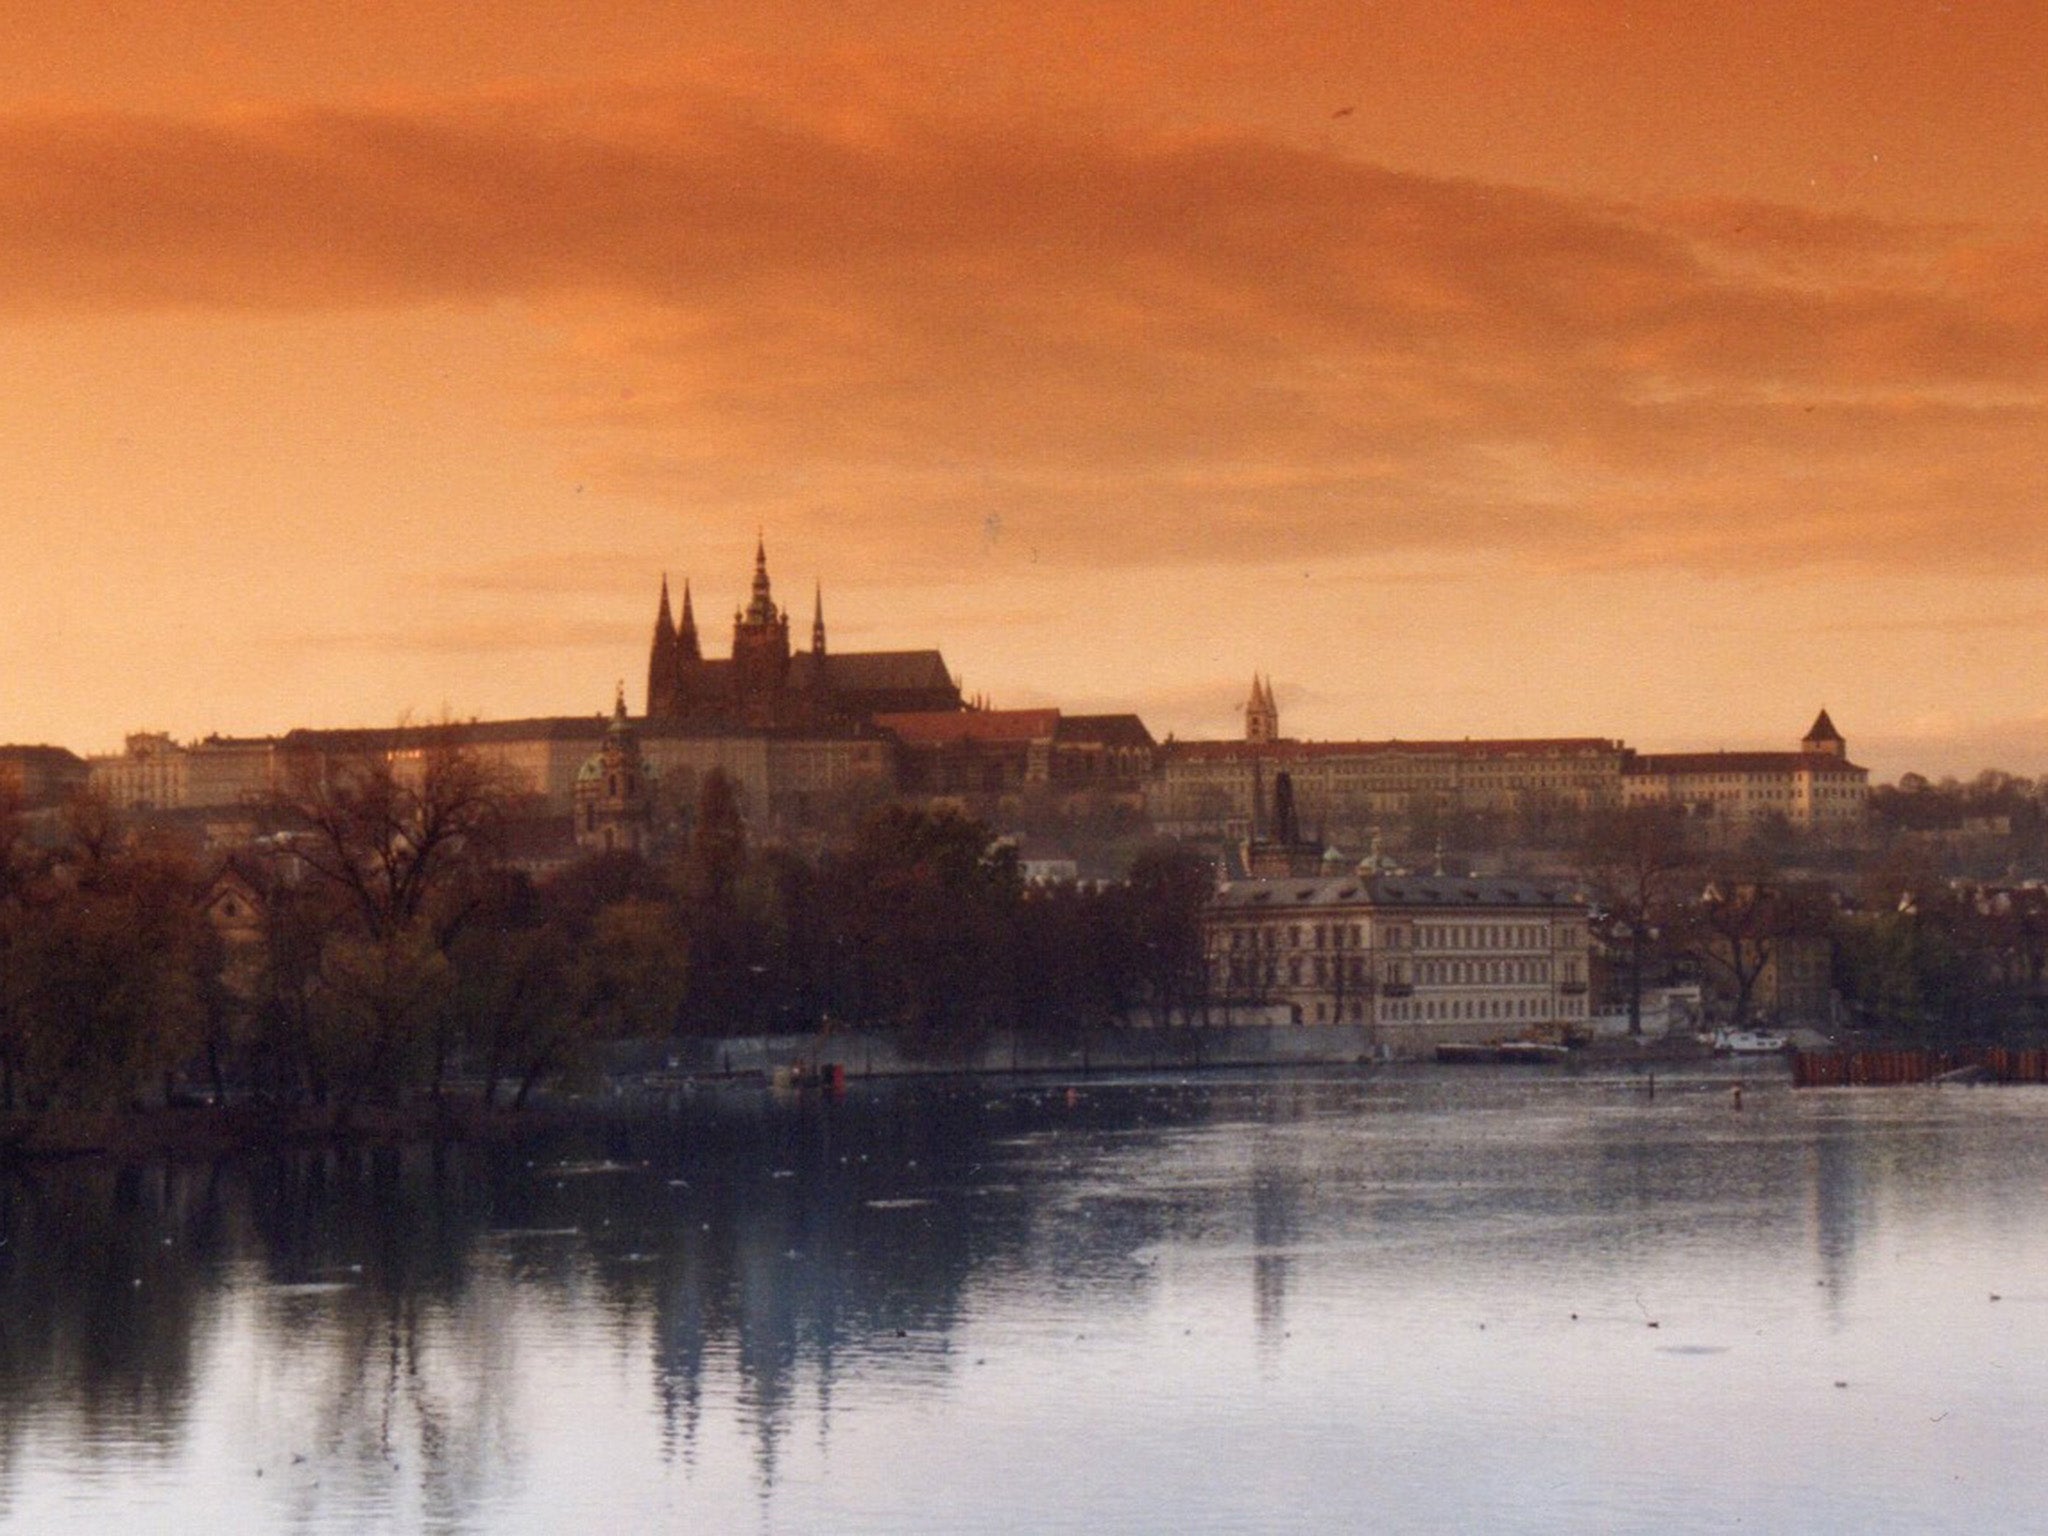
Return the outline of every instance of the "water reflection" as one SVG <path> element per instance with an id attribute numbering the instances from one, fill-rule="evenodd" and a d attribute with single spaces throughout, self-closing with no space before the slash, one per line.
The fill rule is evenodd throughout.
<path id="1" fill-rule="evenodd" d="M 1854 1378 L 1985 1401 L 2048 1386 L 2048 1306 L 2026 1301 L 2048 1110 L 2026 1093 L 1801 1094 L 1756 1084 L 1738 1115 L 1719 1080 L 1556 1079 L 1421 1071 L 1355 1077 L 1014 1085 L 862 1085 L 842 1101 L 708 1093 L 659 1114 L 511 1148 L 327 1152 L 120 1170 L 88 1166 L 16 1170 L 0 1183 L 0 1517 L 37 1530 L 95 1530 L 139 1500 L 230 1530 L 561 1529 L 600 1499 L 638 1524 L 681 1515 L 783 1529 L 896 1530 L 1040 1528 L 1225 1530 L 1277 1505 L 1334 1526 L 1393 1499 L 1408 1524 L 1692 1524 L 1727 1459 L 1696 1444 L 1700 1421 L 1743 1426 L 1787 1392 Z M 1654 1448 L 1657 1480 L 1602 1462 L 1558 1427 L 1607 1414 Z M 1474 1504 L 1543 1462 L 1566 1503 Z M 1825 1400 L 1801 1409 L 1821 1451 L 1843 1431 Z M 1981 1315 L 1987 1272 L 2014 1293 L 1994 1332 Z M 1460 1453 L 1458 1491 L 1404 1469 Z M 1215 1481 L 1256 1446 L 1267 1484 Z M 1981 1355 L 2034 1362 L 1987 1387 Z M 1354 1448 L 1367 1428 L 1393 1459 L 1361 1467 Z M 1056 1457 L 1078 1483 L 1056 1492 L 1033 1459 Z"/>

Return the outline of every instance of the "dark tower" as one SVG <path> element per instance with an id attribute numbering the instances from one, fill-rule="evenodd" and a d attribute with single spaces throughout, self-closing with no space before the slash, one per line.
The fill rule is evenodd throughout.
<path id="1" fill-rule="evenodd" d="M 1846 758 L 1846 742 L 1832 722 L 1824 707 L 1800 744 L 1804 753 Z"/>
<path id="2" fill-rule="evenodd" d="M 693 613 L 690 586 L 686 577 L 678 642 L 680 660 L 691 662 L 701 661 L 702 657 L 697 630 Z"/>
<path id="3" fill-rule="evenodd" d="M 821 662 L 826 655 L 826 633 L 822 610 L 822 589 L 821 584 L 815 589 L 814 602 L 814 616 L 811 639 L 811 653 Z"/>
<path id="4" fill-rule="evenodd" d="M 774 604 L 766 564 L 764 543 L 758 543 L 750 603 L 735 618 L 731 668 L 735 699 L 747 724 L 760 727 L 775 724 L 782 713 L 781 698 L 790 663 L 789 616 Z"/>
<path id="5" fill-rule="evenodd" d="M 1276 774 L 1274 785 L 1274 841 L 1293 846 L 1301 841 L 1297 808 L 1295 804 L 1291 774 L 1284 770 Z"/>
<path id="6" fill-rule="evenodd" d="M 1270 744 L 1279 738 L 1278 714 L 1269 679 L 1263 681 L 1255 674 L 1249 699 L 1245 707 L 1245 741 L 1250 744 Z"/>
<path id="7" fill-rule="evenodd" d="M 678 636 L 672 619 L 666 574 L 662 578 L 659 606 L 650 652 L 645 713 L 650 718 L 666 717 L 676 712 L 678 675 Z M 687 588 L 684 613 L 688 624 Z"/>

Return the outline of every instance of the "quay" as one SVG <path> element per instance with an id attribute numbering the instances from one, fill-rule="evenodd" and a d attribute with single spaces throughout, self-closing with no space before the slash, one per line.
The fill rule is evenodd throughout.
<path id="1" fill-rule="evenodd" d="M 2048 1083 L 2048 1048 L 1975 1047 L 1944 1050 L 1922 1049 L 1889 1049 L 1838 1051 L 1793 1051 L 1792 1078 L 1794 1088 L 1850 1086 L 1886 1086 L 1925 1083 L 1944 1078 L 1995 1083 Z"/>

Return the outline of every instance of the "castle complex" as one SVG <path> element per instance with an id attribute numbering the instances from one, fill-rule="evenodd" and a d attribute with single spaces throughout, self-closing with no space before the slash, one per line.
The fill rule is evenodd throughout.
<path id="1" fill-rule="evenodd" d="M 1075 715 L 1052 709 L 995 710 L 966 699 L 938 649 L 834 652 L 828 644 L 821 589 L 816 590 L 807 645 L 793 644 L 791 614 L 775 600 L 764 543 L 757 543 L 747 601 L 735 609 L 729 654 L 707 656 L 686 580 L 678 614 L 664 576 L 647 661 L 644 715 L 628 717 L 622 692 L 610 713 L 363 730 L 296 730 L 275 738 L 213 738 L 182 745 L 157 732 L 130 735 L 125 751 L 81 762 L 53 749 L 14 749 L 22 764 L 6 763 L 34 801 L 56 780 L 34 753 L 64 758 L 122 810 L 200 813 L 223 826 L 286 783 L 301 763 L 377 753 L 399 761 L 445 740 L 478 753 L 543 814 L 574 817 L 586 845 L 641 847 L 663 804 L 688 807 L 704 774 L 717 768 L 735 781 L 750 815 L 796 827 L 892 796 L 959 801 L 999 821 L 1023 806 L 1107 799 L 1145 815 L 1164 836 L 1256 842 L 1291 868 L 1328 838 L 1360 846 L 1383 830 L 1449 816 L 1492 816 L 1505 836 L 1537 831 L 1544 818 L 1612 805 L 1671 804 L 1708 843 L 1780 821 L 1797 831 L 1850 835 L 1863 823 L 1869 780 L 1824 710 L 1795 751 L 1648 754 L 1600 737 L 1320 742 L 1285 737 L 1271 679 L 1253 679 L 1240 740 L 1155 741 L 1136 714 Z M 1284 781 L 1288 827 L 1273 821 Z"/>
<path id="2" fill-rule="evenodd" d="M 663 578 L 647 672 L 646 719 L 706 731 L 833 731 L 864 726 L 878 714 L 952 712 L 966 705 L 938 650 L 828 653 L 821 588 L 816 594 L 808 649 L 792 650 L 789 613 L 774 602 L 763 543 L 757 546 L 749 603 L 735 613 L 729 658 L 708 658 L 702 652 L 689 583 L 685 581 L 680 621 L 673 617 L 668 582 Z"/>

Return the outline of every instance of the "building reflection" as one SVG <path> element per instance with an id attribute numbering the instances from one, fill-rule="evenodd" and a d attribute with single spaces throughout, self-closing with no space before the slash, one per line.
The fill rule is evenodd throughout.
<path id="1" fill-rule="evenodd" d="M 30 1435 L 60 1434 L 77 1456 L 174 1457 L 191 1432 L 208 1360 L 241 1351 L 260 1363 L 279 1454 L 319 1470 L 292 1483 L 288 1506 L 305 1524 L 340 1501 L 406 1515 L 427 1528 L 464 1528 L 540 1454 L 521 1403 L 547 1389 L 548 1349 L 593 1333 L 633 1364 L 658 1456 L 689 1475 L 712 1443 L 743 1442 L 748 1474 L 765 1491 L 785 1478 L 795 1433 L 827 1438 L 847 1390 L 946 1393 L 968 1365 L 956 1345 L 980 1310 L 1023 1304 L 1081 1328 L 1214 1299 L 1241 1321 L 1248 1245 L 1252 1336 L 1263 1351 L 1280 1350 L 1297 1288 L 1321 1282 L 1320 1243 L 1407 1286 L 1447 1286 L 1474 1262 L 1514 1264 L 1569 1242 L 1618 1264 L 1706 1243 L 1735 1277 L 1783 1276 L 1785 1255 L 1812 1253 L 1834 1305 L 1849 1289 L 1880 1191 L 1918 1165 L 1804 1107 L 1735 1124 L 1702 1099 L 1638 1107 L 1567 1085 L 1475 1108 L 1433 1077 L 1400 1089 L 1363 1081 L 1082 1084 L 1071 1091 L 977 1085 L 874 1089 L 837 1101 L 732 1091 L 660 1116 L 508 1147 L 330 1151 L 120 1170 L 92 1166 L 17 1168 L 0 1179 L 0 1501 L 20 1471 Z M 1159 1255 L 1229 1253 L 1216 1271 L 1182 1268 L 1167 1299 Z"/>

